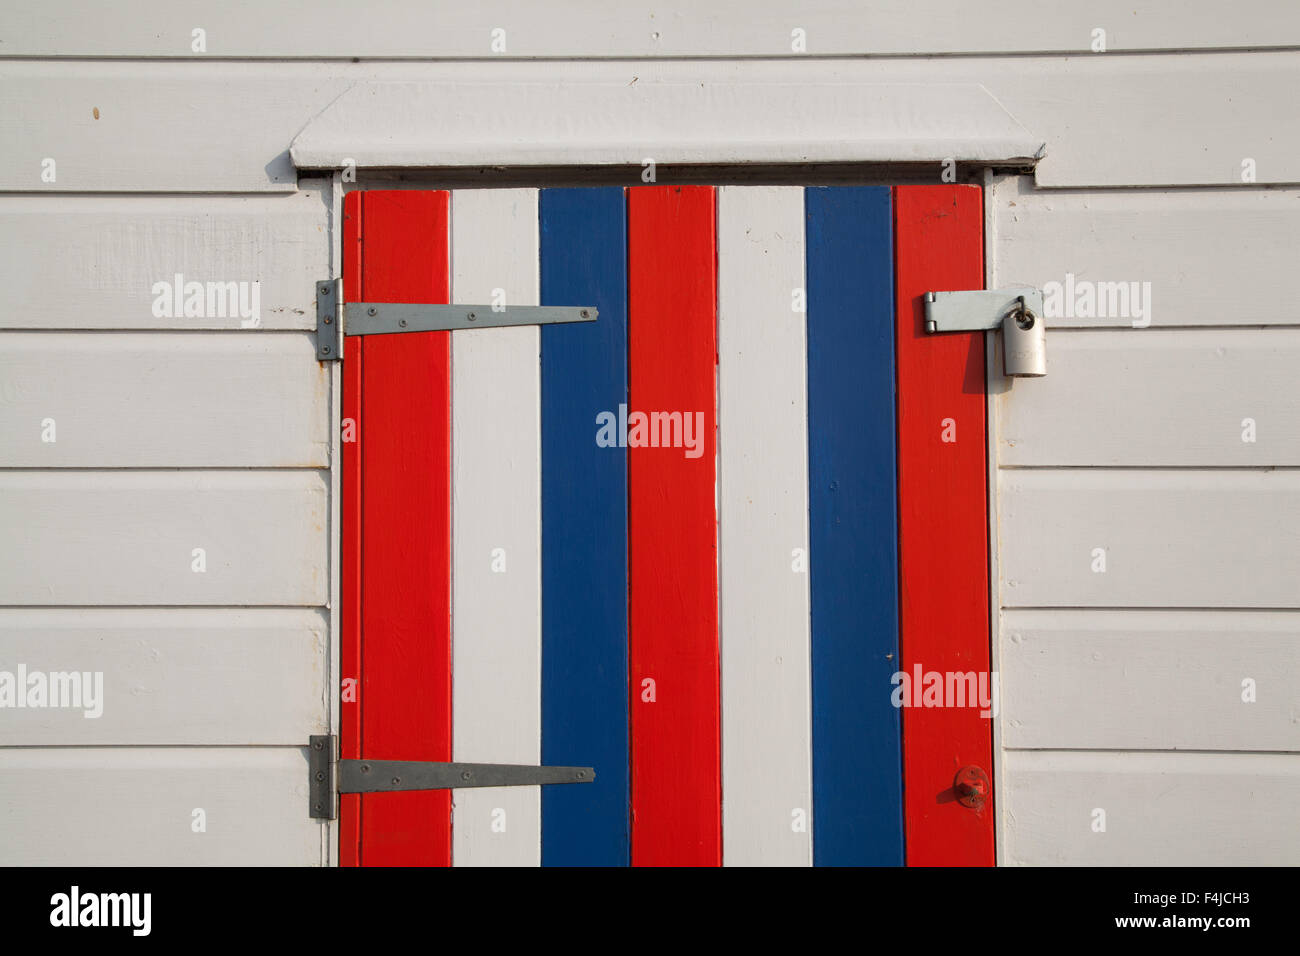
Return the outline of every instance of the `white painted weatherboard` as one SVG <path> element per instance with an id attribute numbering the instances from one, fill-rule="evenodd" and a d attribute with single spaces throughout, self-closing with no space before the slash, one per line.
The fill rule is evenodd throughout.
<path id="1" fill-rule="evenodd" d="M 328 488 L 322 473 L 315 471 L 13 471 L 0 471 L 0 605 L 98 605 L 323 606 L 326 602 L 328 563 Z M 206 571 L 196 572 L 195 549 L 203 549 Z"/>
<path id="2" fill-rule="evenodd" d="M 302 333 L 97 333 L 92 332 L 0 332 L 0 466 L 32 468 L 85 467 L 328 467 L 329 384 L 327 367 L 317 361 L 312 337 Z"/>
<path id="3" fill-rule="evenodd" d="M 159 282 L 174 285 L 178 274 L 187 282 L 243 283 L 257 283 L 259 329 L 315 329 L 314 283 L 328 275 L 328 192 L 318 180 L 305 180 L 299 193 L 271 196 L 0 196 L 0 286 L 5 292 L 5 307 L 0 312 L 0 328 L 101 329 L 243 329 L 248 321 L 236 315 L 219 316 L 215 294 L 211 315 L 157 315 L 167 304 L 153 288 Z M 238 150 L 243 140 L 221 148 L 222 157 Z M 204 312 L 208 311 L 205 285 Z"/>
<path id="4" fill-rule="evenodd" d="M 541 595 L 540 590 L 540 374 L 537 326 L 459 331 L 452 333 L 453 565 L 453 751 L 455 761 L 536 765 L 540 762 Z M 452 302 L 485 305 L 538 305 L 539 286 L 537 189 L 454 190 L 451 200 Z M 540 865 L 540 788 L 535 786 L 454 790 L 453 859 L 454 865 Z"/>
<path id="5" fill-rule="evenodd" d="M 309 816 L 306 740 L 302 748 L 97 747 L 0 748 L 0 833 L 0 866 L 187 866 L 238 865 L 313 866 L 322 864 L 322 824 Z M 198 832 L 196 810 L 202 810 L 204 830 Z"/>
<path id="6" fill-rule="evenodd" d="M 328 734 L 326 696 L 327 619 L 321 610 L 289 608 L 226 609 L 134 608 L 0 608 L 0 670 L 15 675 L 20 664 L 29 673 L 102 673 L 102 694 L 98 701 L 99 716 L 85 717 L 86 708 L 0 708 L 0 746 L 177 745 L 303 745 L 310 734 Z"/>
<path id="7" fill-rule="evenodd" d="M 1300 608 L 1300 471 L 1073 469 L 1002 469 L 998 477 L 1001 593 L 1003 607 L 1197 607 Z M 1096 550 L 1104 550 L 1105 572 L 1092 570 L 1101 565 Z"/>
<path id="8" fill-rule="evenodd" d="M 877 54 L 1063 52 L 1090 55 L 1097 25 L 1105 26 L 1105 50 L 1224 48 L 1293 45 L 1300 39 L 1300 11 L 1271 0 L 1250 0 L 1234 5 L 1229 17 L 1215 0 L 1183 0 L 1174 17 L 1158 4 L 1142 6 L 1115 0 L 1094 0 L 1086 5 L 1045 8 L 1034 0 L 993 0 L 975 7 L 960 0 L 882 0 L 869 4 L 814 3 L 796 6 L 785 0 L 672 0 L 650 6 L 611 4 L 604 0 L 565 0 L 541 5 L 529 0 L 485 0 L 471 5 L 455 0 L 405 0 L 366 8 L 365 30 L 357 30 L 356 9 L 348 0 L 320 0 L 309 18 L 296 17 L 255 0 L 228 0 L 220 5 L 137 0 L 126 17 L 92 2 L 64 3 L 61 16 L 42 6 L 18 6 L 8 13 L 6 56 L 210 57 L 619 57 L 860 55 Z M 202 52 L 195 51 L 197 25 L 204 28 Z M 796 30 L 803 32 L 806 43 L 798 48 Z"/>
<path id="9" fill-rule="evenodd" d="M 1003 612 L 1000 661 L 1004 747 L 1026 749 L 1300 751 L 1300 612 L 1256 611 L 1054 610 L 1046 611 L 1015 610 Z"/>
<path id="10" fill-rule="evenodd" d="M 693 60 L 546 62 L 502 59 L 472 62 L 214 62 L 9 60 L 0 65 L 0 190 L 24 192 L 127 191 L 292 191 L 296 177 L 287 151 L 297 136 L 296 163 L 336 167 L 362 156 L 486 165 L 555 161 L 567 163 L 720 162 L 851 159 L 932 160 L 939 157 L 1003 159 L 1047 150 L 1036 167 L 1038 183 L 1054 187 L 1199 185 L 1242 187 L 1242 159 L 1254 159 L 1258 184 L 1300 184 L 1300 127 L 1276 123 L 1300 96 L 1300 50 L 1226 54 Z M 365 100 L 364 91 L 394 84 L 426 91 L 408 101 L 413 113 Z M 41 182 L 43 158 L 57 159 L 58 181 Z M 329 105 L 356 84 L 362 84 L 337 109 Z M 394 137 L 389 147 L 372 137 L 376 132 Z M 588 117 L 576 112 L 584 103 L 597 111 Z M 339 122 L 346 112 L 358 125 Z"/>
<path id="11" fill-rule="evenodd" d="M 1010 751 L 1005 754 L 1001 809 L 1010 822 L 1005 830 L 1005 862 L 1015 865 L 1108 865 L 1247 866 L 1300 864 L 1300 827 L 1295 826 L 1295 807 L 1300 805 L 1300 757 L 1288 754 Z M 1095 831 L 1101 820 L 1097 811 L 1104 811 L 1105 832 Z"/>
<path id="12" fill-rule="evenodd" d="M 805 313 L 793 310 L 793 292 L 805 288 L 804 191 L 799 187 L 728 187 L 718 189 L 720 573 L 723 845 L 726 865 L 812 865 L 811 825 L 803 832 L 792 832 L 792 811 L 801 809 L 811 820 L 810 616 L 809 575 L 794 568 L 798 549 L 806 567 L 808 543 L 806 356 Z"/>
<path id="13" fill-rule="evenodd" d="M 987 201 L 996 220 L 996 265 L 999 284 L 1041 287 L 1050 282 L 1065 283 L 1070 272 L 1080 287 L 1085 283 L 1150 282 L 1151 312 L 1137 321 L 1150 324 L 1150 330 L 1173 326 L 1300 325 L 1300 308 L 1291 283 L 1296 248 L 1300 248 L 1300 189 L 1257 189 L 1228 178 L 1215 190 L 1035 190 L 1027 176 L 1002 179 Z M 1055 371 L 1053 330 L 1062 327 L 1096 327 L 1133 328 L 1133 316 L 1063 314 L 1047 317 L 1049 368 Z"/>
<path id="14" fill-rule="evenodd" d="M 1300 466 L 1300 329 L 1159 329 L 1116 330 L 1048 330 L 1048 374 L 1041 378 L 1020 378 L 997 396 L 998 456 L 1001 466 Z"/>

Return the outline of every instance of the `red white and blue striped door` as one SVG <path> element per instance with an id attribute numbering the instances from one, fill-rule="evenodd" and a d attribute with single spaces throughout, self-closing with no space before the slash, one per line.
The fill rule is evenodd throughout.
<path id="1" fill-rule="evenodd" d="M 596 306 L 596 323 L 348 338 L 344 366 L 342 756 L 595 766 L 592 785 L 345 796 L 341 810 L 341 860 L 347 865 L 981 865 L 993 863 L 993 805 L 958 801 L 953 778 L 966 766 L 992 772 L 989 710 L 976 695 L 958 705 L 942 692 L 946 674 L 989 676 L 983 333 L 925 337 L 920 304 L 925 291 L 983 287 L 981 190 L 947 186 L 703 187 L 354 191 L 345 198 L 345 296 L 351 300 Z"/>

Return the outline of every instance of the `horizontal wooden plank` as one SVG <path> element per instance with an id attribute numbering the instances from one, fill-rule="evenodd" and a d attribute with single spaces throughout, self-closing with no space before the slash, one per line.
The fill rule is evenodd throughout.
<path id="1" fill-rule="evenodd" d="M 322 824 L 308 817 L 307 748 L 0 748 L 0 822 L 6 837 L 0 844 L 0 866 L 187 866 L 240 865 L 301 866 L 322 864 Z"/>
<path id="2" fill-rule="evenodd" d="M 804 30 L 808 54 L 1090 52 L 1094 27 L 1104 27 L 1109 50 L 1259 47 L 1300 44 L 1300 14 L 1289 5 L 1247 0 L 1228 18 L 1212 0 L 1189 0 L 1172 17 L 1158 5 L 1142 8 L 1114 0 L 1096 0 L 1086 6 L 1045 9 L 1030 0 L 998 0 L 975 7 L 955 0 L 890 0 L 859 6 L 825 2 L 795 6 L 775 0 L 715 0 L 707 4 L 676 0 L 651 7 L 612 5 L 596 0 L 567 0 L 542 6 L 522 0 L 492 0 L 468 5 L 451 1 L 384 3 L 366 9 L 366 30 L 355 30 L 355 9 L 345 0 L 320 0 L 308 19 L 268 10 L 254 0 L 237 0 L 216 5 L 195 0 L 134 3 L 129 16 L 115 16 L 93 2 L 65 2 L 11 10 L 4 38 L 5 55 L 46 56 L 253 57 L 538 57 L 793 56 L 792 30 Z M 204 29 L 202 53 L 195 53 L 195 27 Z"/>
<path id="3" fill-rule="evenodd" d="M 1248 754 L 1011 751 L 1005 753 L 1002 778 L 1005 862 L 1014 865 L 1084 865 L 1251 866 L 1300 864 L 1300 819 L 1290 809 L 1300 803 L 1300 755 Z M 1104 811 L 1104 833 L 1093 830 L 1102 820 L 1097 811 Z"/>
<path id="4" fill-rule="evenodd" d="M 1300 751 L 1300 614 L 1291 612 L 1157 611 L 1017 611 L 1003 612 L 1000 674 L 1003 746 L 1010 748 L 1065 749 Z"/>
<path id="5" fill-rule="evenodd" d="M 1300 466 L 1300 341 L 1300 329 L 1246 330 L 1163 330 L 1149 329 L 1048 332 L 1049 372 L 1044 378 L 1021 378 L 995 398 L 998 421 L 998 463 L 1002 466 Z"/>
<path id="6" fill-rule="evenodd" d="M 8 61 L 0 67 L 0 189 L 34 192 L 81 191 L 291 192 L 297 188 L 297 175 L 287 153 L 288 142 L 309 116 L 348 87 L 346 79 L 319 74 L 314 82 L 278 82 L 276 68 L 254 64 L 156 63 L 27 63 Z"/>
<path id="7" fill-rule="evenodd" d="M 0 471 L 0 576 L 0 605 L 98 605 L 322 606 L 326 601 L 328 558 L 328 511 L 326 474 L 307 470 L 178 472 Z M 196 571 L 201 559 L 206 570 Z"/>
<path id="8" fill-rule="evenodd" d="M 0 332 L 0 467 L 327 467 L 329 459 L 329 377 L 325 367 L 316 360 L 313 337 L 302 333 L 124 333 Z"/>
<path id="9" fill-rule="evenodd" d="M 1300 471 L 1029 469 L 1003 469 L 998 474 L 1001 598 L 1004 607 L 1200 607 L 1287 608 L 1300 606 Z"/>
<path id="10" fill-rule="evenodd" d="M 328 199 L 319 180 L 305 180 L 301 192 L 280 196 L 0 196 L 0 287 L 5 291 L 6 307 L 0 313 L 0 328 L 123 329 L 315 329 L 314 282 L 328 276 Z M 178 273 L 185 282 L 205 282 L 202 315 L 185 315 L 184 304 L 160 300 L 155 283 L 174 287 Z M 245 283 L 243 304 L 259 306 L 246 317 L 214 296 L 209 311 L 206 283 Z M 75 152 L 89 159 L 96 153 L 122 148 L 118 133 L 109 144 L 77 140 Z M 186 161 L 181 184 L 198 190 L 201 167 Z M 243 140 L 216 151 L 237 166 Z M 117 189 L 127 180 L 114 176 L 98 185 Z M 9 188 L 40 188 L 29 183 L 9 182 Z M 236 176 L 225 184 L 252 188 Z M 39 128 L 33 126 L 31 148 L 37 148 Z M 159 177 L 154 188 L 166 188 L 166 180 Z"/>
<path id="11" fill-rule="evenodd" d="M 1106 309 L 1065 310 L 1064 304 L 1047 317 L 1048 327 L 1134 327 L 1134 321 L 1154 329 L 1166 326 L 1300 325 L 1300 310 L 1289 286 L 1294 250 L 1300 246 L 1300 217 L 1294 215 L 1300 201 L 1299 189 L 1254 189 L 1224 180 L 1223 189 L 1160 191 L 1080 191 L 1036 190 L 1026 177 L 1010 177 L 999 182 L 988 201 L 994 214 L 993 259 L 996 286 L 1059 284 L 1062 301 L 1068 274 L 1074 275 L 1075 297 L 1097 294 L 1096 283 L 1149 283 L 1150 310 L 1141 316 L 1115 315 L 1106 289 Z M 1049 333 L 1049 368 L 1056 343 Z"/>
<path id="12" fill-rule="evenodd" d="M 17 676 L 19 667 L 48 687 L 51 674 L 82 673 L 72 696 L 59 699 L 65 706 L 14 708 L 11 701 L 0 714 L 0 747 L 52 745 L 300 745 L 313 733 L 328 733 L 326 673 L 328 662 L 328 623 L 320 611 L 301 609 L 176 609 L 136 608 L 50 609 L 0 609 L 0 671 Z"/>
<path id="13" fill-rule="evenodd" d="M 1258 183 L 1300 183 L 1300 128 L 1275 123 L 1300 95 L 1300 51 L 1276 51 L 1237 56 L 1223 54 L 771 59 L 701 60 L 398 62 L 224 62 L 7 60 L 0 73 L 0 189 L 19 191 L 260 191 L 292 188 L 294 177 L 286 150 L 296 135 L 354 83 L 423 84 L 452 91 L 459 108 L 430 114 L 440 122 L 400 128 L 403 143 L 451 142 L 461 116 L 480 116 L 471 142 L 443 146 L 452 162 L 479 165 L 519 164 L 549 149 L 568 163 L 610 162 L 625 155 L 637 165 L 628 180 L 640 184 L 640 163 L 661 145 L 678 161 L 737 162 L 777 153 L 802 162 L 792 144 L 823 106 L 874 85 L 921 85 L 928 93 L 907 102 L 924 102 L 941 88 L 982 86 L 1037 143 L 1046 143 L 1046 156 L 1037 167 L 1038 183 L 1056 187 L 1203 184 L 1240 186 L 1242 159 L 1255 159 Z M 901 160 L 930 158 L 934 144 L 912 139 L 890 148 L 858 136 L 862 152 Z M 571 108 L 609 86 L 627 87 L 627 96 L 607 99 L 600 116 L 575 118 Z M 891 117 L 890 128 L 943 129 L 946 107 L 933 115 Z M 41 182 L 44 158 L 57 159 L 58 181 Z M 609 147 L 603 153 L 571 130 L 585 130 Z M 777 95 L 727 93 L 772 84 Z M 626 133 L 623 153 L 614 150 L 609 131 Z M 374 150 L 358 131 L 348 146 Z M 852 116 L 870 115 L 867 105 L 849 104 Z M 980 145 L 956 141 L 957 156 Z M 1123 149 L 1098 149 L 1097 143 L 1124 143 Z M 519 130 L 537 130 L 540 143 Z"/>

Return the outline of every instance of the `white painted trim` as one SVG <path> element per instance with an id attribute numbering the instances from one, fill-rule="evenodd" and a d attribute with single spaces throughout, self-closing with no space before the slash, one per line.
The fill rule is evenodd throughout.
<path id="1" fill-rule="evenodd" d="M 289 154 L 298 169 L 337 169 L 350 159 L 359 168 L 401 168 L 487 165 L 641 164 L 649 158 L 660 164 L 696 163 L 939 162 L 946 160 L 1026 164 L 1042 153 L 1043 143 L 1022 125 L 981 85 L 974 83 L 752 82 L 712 78 L 695 82 L 650 80 L 628 83 L 586 78 L 566 81 L 358 82 L 312 119 L 293 140 Z"/>

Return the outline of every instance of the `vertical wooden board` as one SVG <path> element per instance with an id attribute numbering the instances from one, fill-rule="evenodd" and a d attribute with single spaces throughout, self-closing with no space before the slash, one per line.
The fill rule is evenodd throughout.
<path id="1" fill-rule="evenodd" d="M 891 206 L 889 190 L 883 187 L 825 187 L 806 190 L 808 452 L 811 595 L 814 858 L 817 865 L 902 865 L 903 851 L 899 715 L 890 701 L 890 680 L 898 661 L 897 548 L 894 446 Z"/>
<path id="2" fill-rule="evenodd" d="M 362 757 L 444 761 L 451 760 L 450 533 L 450 351 L 447 331 L 371 337 L 364 345 L 362 455 L 365 469 L 362 507 L 363 613 Z M 368 191 L 362 209 L 362 297 L 369 301 L 447 303 L 449 290 L 448 195 L 445 191 Z M 367 795 L 362 800 L 361 856 L 368 865 L 448 865 L 450 861 L 450 795 L 448 790 Z"/>
<path id="3" fill-rule="evenodd" d="M 926 335 L 923 322 L 924 292 L 983 288 L 982 191 L 978 186 L 897 186 L 894 191 L 896 254 L 901 661 L 904 674 L 989 672 L 988 578 L 984 345 L 982 333 Z M 993 799 L 977 810 L 957 803 L 952 788 L 958 770 L 976 765 L 992 776 L 991 727 L 978 706 L 904 707 L 903 736 L 907 862 L 913 865 L 993 865 Z"/>
<path id="4" fill-rule="evenodd" d="M 713 187 L 657 186 L 629 190 L 629 413 L 630 691 L 632 714 L 632 858 L 635 865 L 719 865 L 721 856 L 715 449 L 716 313 L 715 197 Z M 663 418 L 637 422 L 636 414 L 680 413 L 681 431 L 673 435 Z"/>
<path id="5" fill-rule="evenodd" d="M 811 822 L 812 817 L 808 552 L 808 495 L 805 325 L 802 301 L 805 285 L 804 196 L 802 187 L 728 187 L 718 191 L 718 257 L 719 551 L 723 833 L 724 861 L 727 865 L 809 865 L 812 861 Z"/>
<path id="6" fill-rule="evenodd" d="M 456 761 L 531 764 L 540 762 L 540 556 L 539 329 L 535 326 L 461 331 L 452 336 L 453 552 L 453 754 Z M 454 190 L 451 200 L 452 300 L 464 304 L 538 305 L 538 214 L 536 189 Z M 540 863 L 540 787 L 465 789 L 453 793 L 453 864 L 535 866 Z"/>
<path id="7" fill-rule="evenodd" d="M 362 736 L 360 691 L 363 685 L 362 624 L 362 524 L 363 482 L 361 431 L 364 337 L 347 337 L 344 342 L 342 381 L 343 397 L 341 503 L 341 533 L 340 680 L 340 757 L 350 759 L 360 758 Z M 344 301 L 361 301 L 362 229 L 364 192 L 354 191 L 344 196 L 342 258 Z M 339 819 L 339 860 L 341 866 L 360 866 L 361 796 L 354 794 L 340 796 Z"/>
<path id="8" fill-rule="evenodd" d="M 600 412 L 614 412 L 627 403 L 627 237 L 625 197 L 622 188 L 546 189 L 540 195 L 541 304 L 595 306 L 599 314 L 596 322 L 545 326 L 541 330 L 542 563 L 542 759 L 548 765 L 593 765 L 597 779 L 590 785 L 545 787 L 542 794 L 542 860 L 545 865 L 626 865 L 629 861 L 629 700 L 628 696 L 627 451 L 597 444 Z"/>

